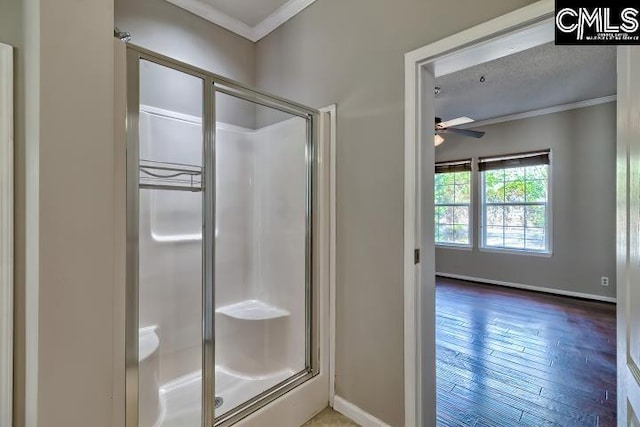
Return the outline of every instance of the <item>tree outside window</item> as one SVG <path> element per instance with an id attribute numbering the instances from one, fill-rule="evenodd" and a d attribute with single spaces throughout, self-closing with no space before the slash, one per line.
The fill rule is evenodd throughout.
<path id="1" fill-rule="evenodd" d="M 548 164 L 531 166 L 489 170 L 482 172 L 483 184 L 483 246 L 487 248 L 498 248 L 545 252 L 549 250 L 548 237 Z"/>
<path id="2" fill-rule="evenodd" d="M 471 192 L 471 171 L 462 171 L 460 172 L 436 173 L 435 178 L 435 240 L 436 244 L 445 245 L 462 245 L 466 246 L 470 245 Z"/>

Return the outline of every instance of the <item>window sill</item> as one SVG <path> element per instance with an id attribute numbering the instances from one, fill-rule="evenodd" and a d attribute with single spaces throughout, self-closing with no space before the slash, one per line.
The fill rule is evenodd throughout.
<path id="1" fill-rule="evenodd" d="M 510 255 L 532 256 L 536 257 L 551 258 L 553 253 L 550 251 L 533 251 L 513 249 L 509 249 L 486 247 L 480 247 L 479 251 L 483 252 Z"/>
<path id="2" fill-rule="evenodd" d="M 453 244 L 435 243 L 436 249 L 451 249 L 455 250 L 472 251 L 474 248 L 470 245 L 461 245 Z"/>

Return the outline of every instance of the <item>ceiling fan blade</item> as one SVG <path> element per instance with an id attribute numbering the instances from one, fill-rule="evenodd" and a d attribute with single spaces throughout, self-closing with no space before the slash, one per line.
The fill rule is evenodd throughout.
<path id="1" fill-rule="evenodd" d="M 481 138 L 486 134 L 484 133 L 486 132 L 463 129 L 451 128 L 447 128 L 446 131 L 448 133 L 453 133 L 458 134 L 464 136 L 475 138 Z"/>
<path id="2" fill-rule="evenodd" d="M 474 119 L 464 116 L 463 117 L 459 117 L 445 122 L 442 122 L 438 123 L 440 127 L 444 128 L 448 128 L 465 124 L 470 123 L 475 121 Z"/>

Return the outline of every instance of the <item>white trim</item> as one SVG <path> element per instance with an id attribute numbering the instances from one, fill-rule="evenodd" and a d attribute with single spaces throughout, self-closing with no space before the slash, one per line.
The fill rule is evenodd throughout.
<path id="1" fill-rule="evenodd" d="M 405 123 L 404 236 L 404 372 L 405 396 L 405 426 L 431 426 L 435 424 L 435 414 L 423 413 L 423 398 L 428 392 L 421 389 L 428 386 L 435 391 L 435 382 L 422 384 L 423 380 L 421 366 L 424 362 L 417 352 L 422 348 L 433 348 L 434 342 L 424 342 L 424 337 L 433 335 L 420 333 L 420 328 L 434 328 L 435 306 L 434 296 L 429 293 L 423 297 L 419 289 L 436 275 L 433 260 L 428 260 L 430 265 L 423 268 L 423 275 L 418 274 L 418 270 L 413 263 L 415 250 L 421 238 L 416 220 L 420 207 L 418 203 L 422 190 L 421 183 L 416 177 L 421 165 L 416 163 L 416 159 L 420 159 L 421 121 L 430 119 L 422 117 L 423 101 L 423 91 L 418 91 L 423 77 L 427 70 L 434 72 L 437 61 L 458 52 L 484 45 L 497 45 L 497 51 L 490 55 L 484 55 L 484 59 L 477 59 L 478 63 L 486 62 L 486 58 L 505 56 L 499 49 L 505 45 L 500 42 L 509 33 L 518 33 L 538 25 L 553 16 L 555 6 L 553 0 L 542 0 L 522 8 L 408 53 L 405 56 Z M 435 249 L 435 242 L 426 242 L 427 247 L 421 247 L 423 253 L 433 253 Z M 433 206 L 433 201 L 426 201 L 423 205 L 428 207 L 429 203 Z M 467 62 L 467 66 L 477 65 Z M 425 218 L 434 213 L 426 213 Z M 423 255 L 423 264 L 427 261 Z"/>
<path id="2" fill-rule="evenodd" d="M 495 247 L 490 247 L 480 246 L 478 249 L 479 252 L 491 253 L 507 255 L 533 256 L 537 257 L 550 258 L 554 255 L 551 251 L 538 251 L 522 249 L 505 248 Z"/>
<path id="3" fill-rule="evenodd" d="M 436 250 L 437 249 L 449 249 L 456 250 L 469 251 L 473 251 L 474 247 L 471 244 L 467 245 L 446 244 L 444 243 L 435 243 Z"/>
<path id="4" fill-rule="evenodd" d="M 0 205 L 2 209 L 0 213 L 0 427 L 8 427 L 12 426 L 13 354 L 13 207 L 13 146 L 14 142 L 13 115 L 13 47 L 0 43 Z"/>
<path id="5" fill-rule="evenodd" d="M 606 103 L 617 101 L 617 94 L 608 96 L 581 101 L 573 103 L 560 105 L 526 112 L 502 116 L 475 122 L 468 124 L 457 126 L 464 129 L 481 127 L 504 122 L 525 119 L 550 114 L 594 106 Z"/>
<path id="6" fill-rule="evenodd" d="M 404 183 L 404 308 L 404 395 L 405 427 L 416 426 L 417 402 L 421 401 L 418 391 L 417 382 L 417 373 L 419 369 L 416 353 L 418 341 L 417 326 L 419 322 L 418 313 L 415 307 L 417 288 L 415 281 L 417 272 L 414 262 L 414 252 L 417 246 L 420 236 L 416 236 L 416 213 L 417 207 L 416 159 L 419 137 L 416 127 L 417 122 L 417 99 L 416 92 L 419 74 L 416 61 L 408 54 L 405 59 L 405 142 L 404 165 L 405 172 Z"/>
<path id="7" fill-rule="evenodd" d="M 534 3 L 456 34 L 408 53 L 404 56 L 411 64 L 418 65 L 444 58 L 453 52 L 471 48 L 487 42 L 500 39 L 504 34 L 517 31 L 525 26 L 537 25 L 554 14 L 554 0 L 541 0 Z M 489 56 L 495 59 L 500 56 Z"/>
<path id="8" fill-rule="evenodd" d="M 336 265 L 337 260 L 336 253 L 337 234 L 336 217 L 337 164 L 336 160 L 337 138 L 337 106 L 335 104 L 320 109 L 321 112 L 330 114 L 330 123 L 329 184 L 329 251 L 329 405 L 333 407 L 335 396 L 335 371 L 336 327 L 336 276 L 337 272 Z"/>
<path id="9" fill-rule="evenodd" d="M 390 427 L 390 426 L 352 403 L 337 395 L 336 394 L 334 401 L 334 410 L 342 414 L 363 427 Z"/>
<path id="10" fill-rule="evenodd" d="M 553 288 L 531 285 L 487 279 L 461 275 L 437 272 L 436 275 L 441 277 L 467 281 L 487 284 L 520 289 L 539 292 L 558 295 L 592 300 L 612 303 L 616 303 L 616 298 L 578 292 L 568 291 Z"/>
<path id="11" fill-rule="evenodd" d="M 482 43 L 471 48 L 457 51 L 438 60 L 434 65 L 434 74 L 435 78 L 448 74 L 465 69 L 477 64 L 491 61 L 529 49 L 533 47 L 552 42 L 554 41 L 555 29 L 555 20 L 551 18 L 514 33 L 509 33 L 496 39 L 492 39 L 490 43 Z"/>
<path id="12" fill-rule="evenodd" d="M 256 42 L 262 39 L 286 22 L 315 2 L 317 0 L 290 0 L 281 6 L 262 21 L 253 27 L 220 11 L 213 6 L 201 0 L 165 0 L 200 17 L 224 28 L 253 42 Z"/>
<path id="13" fill-rule="evenodd" d="M 127 139 L 126 126 L 127 107 L 126 78 L 126 43 L 114 37 L 114 168 L 114 201 L 113 208 L 114 230 L 114 256 L 113 313 L 114 324 L 113 339 L 113 398 L 113 411 L 111 427 L 121 427 L 125 426 L 126 376 L 125 346 L 126 314 L 126 252 L 127 248 L 126 233 L 126 143 Z"/>

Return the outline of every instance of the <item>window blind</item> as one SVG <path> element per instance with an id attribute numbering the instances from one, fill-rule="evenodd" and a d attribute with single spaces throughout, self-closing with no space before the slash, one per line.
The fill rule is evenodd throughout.
<path id="1" fill-rule="evenodd" d="M 533 152 L 521 153 L 504 156 L 482 157 L 478 159 L 478 167 L 479 171 L 483 171 L 531 166 L 546 165 L 550 164 L 550 150 L 542 150 Z"/>
<path id="2" fill-rule="evenodd" d="M 444 173 L 463 172 L 472 170 L 472 163 L 471 159 L 467 160 L 463 160 L 446 162 L 435 163 L 435 172 L 436 174 L 440 173 Z"/>

